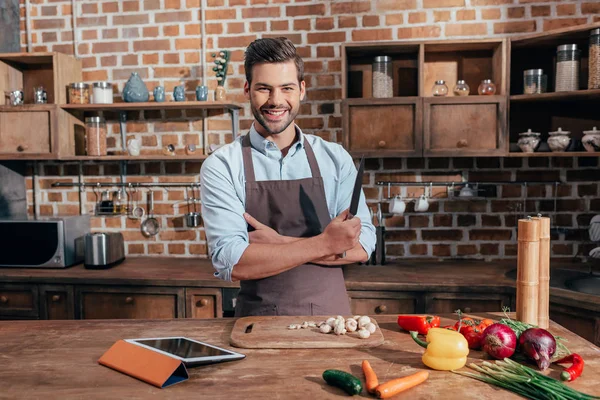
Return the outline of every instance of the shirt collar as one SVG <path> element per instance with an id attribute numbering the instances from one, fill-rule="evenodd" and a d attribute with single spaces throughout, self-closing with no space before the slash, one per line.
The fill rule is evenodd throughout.
<path id="1" fill-rule="evenodd" d="M 266 139 L 261 135 L 257 131 L 253 123 L 249 131 L 251 146 L 262 153 L 266 155 L 268 151 L 279 150 L 276 144 Z M 289 153 L 290 156 L 293 156 L 299 149 L 304 147 L 305 136 L 300 128 L 296 125 L 294 125 L 297 133 L 298 140 L 292 144 Z"/>

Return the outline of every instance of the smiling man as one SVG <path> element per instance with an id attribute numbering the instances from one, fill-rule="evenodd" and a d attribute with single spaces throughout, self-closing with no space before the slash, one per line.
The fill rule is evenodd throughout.
<path id="1" fill-rule="evenodd" d="M 374 248 L 375 236 L 365 199 L 362 193 L 356 218 L 347 218 L 356 172 L 351 156 L 338 144 L 327 142 L 316 136 L 304 134 L 294 122 L 305 94 L 304 65 L 293 44 L 287 38 L 257 39 L 247 48 L 245 56 L 246 83 L 244 87 L 255 120 L 248 134 L 217 150 L 203 164 L 201 172 L 201 195 L 203 216 L 210 255 L 218 277 L 225 280 L 239 280 L 241 289 L 236 302 L 235 316 L 263 315 L 350 315 L 350 308 L 341 266 L 367 260 Z"/>

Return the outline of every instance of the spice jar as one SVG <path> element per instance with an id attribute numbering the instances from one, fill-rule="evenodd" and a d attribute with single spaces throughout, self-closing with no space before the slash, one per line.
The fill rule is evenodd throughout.
<path id="1" fill-rule="evenodd" d="M 583 131 L 584 135 L 582 139 L 582 143 L 587 152 L 600 152 L 600 131 L 594 125 L 593 130 Z"/>
<path id="2" fill-rule="evenodd" d="M 557 131 L 549 132 L 548 145 L 553 152 L 560 152 L 565 151 L 571 142 L 570 133 L 569 131 L 564 131 L 559 127 Z"/>
<path id="3" fill-rule="evenodd" d="M 448 88 L 446 85 L 444 80 L 437 80 L 439 81 L 435 81 L 435 83 L 432 89 L 432 92 L 433 96 L 446 96 L 448 93 Z"/>
<path id="4" fill-rule="evenodd" d="M 92 156 L 103 156 L 107 154 L 107 145 L 106 140 L 107 132 L 106 123 L 103 117 L 88 117 L 85 119 L 86 131 L 86 139 L 87 155 Z"/>
<path id="5" fill-rule="evenodd" d="M 89 85 L 85 83 L 82 82 L 72 83 L 69 86 L 69 104 L 89 104 L 89 99 L 90 95 L 89 90 Z"/>
<path id="6" fill-rule="evenodd" d="M 536 94 L 545 93 L 547 88 L 547 76 L 543 74 L 543 69 L 530 69 L 524 71 L 523 76 L 524 82 L 524 94 Z"/>
<path id="7" fill-rule="evenodd" d="M 533 153 L 537 148 L 540 142 L 540 133 L 536 132 L 532 132 L 529 128 L 528 131 L 519 134 L 519 138 L 517 143 L 522 152 L 527 153 Z"/>
<path id="8" fill-rule="evenodd" d="M 93 88 L 92 93 L 93 91 L 92 102 L 94 104 L 113 104 L 113 97 L 112 84 L 108 82 L 102 81 L 93 83 Z"/>
<path id="9" fill-rule="evenodd" d="M 481 95 L 494 95 L 496 92 L 496 87 L 494 83 L 493 83 L 491 79 L 484 79 L 486 80 L 482 80 L 478 88 L 478 94 Z"/>
<path id="10" fill-rule="evenodd" d="M 558 46 L 557 51 L 556 77 L 555 86 L 555 91 L 558 92 L 578 90 L 579 86 L 580 49 L 578 51 L 577 44 L 569 44 Z"/>
<path id="11" fill-rule="evenodd" d="M 386 98 L 393 97 L 392 58 L 388 56 L 379 56 L 374 58 L 372 65 L 372 96 L 376 98 Z"/>
<path id="12" fill-rule="evenodd" d="M 468 96 L 470 92 L 470 88 L 466 83 L 464 80 L 458 80 L 456 85 L 453 90 L 454 95 L 457 96 Z"/>
<path id="13" fill-rule="evenodd" d="M 600 88 L 600 28 L 592 30 L 590 34 L 589 45 L 589 68 L 588 85 L 588 89 L 596 89 Z"/>
<path id="14" fill-rule="evenodd" d="M 115 214 L 122 214 L 126 212 L 126 207 L 127 201 L 126 194 L 124 190 L 116 190 L 118 191 L 114 191 L 112 196 L 113 208 L 112 212 Z"/>

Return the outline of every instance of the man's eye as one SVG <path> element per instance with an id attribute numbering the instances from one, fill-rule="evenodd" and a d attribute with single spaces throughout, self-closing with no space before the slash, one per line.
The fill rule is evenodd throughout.
<path id="1" fill-rule="evenodd" d="M 291 87 L 286 87 L 282 89 L 285 91 L 293 91 L 293 88 Z"/>
<path id="2" fill-rule="evenodd" d="M 269 90 L 269 89 L 265 87 L 260 87 L 262 88 L 258 88 L 258 91 L 265 92 Z"/>

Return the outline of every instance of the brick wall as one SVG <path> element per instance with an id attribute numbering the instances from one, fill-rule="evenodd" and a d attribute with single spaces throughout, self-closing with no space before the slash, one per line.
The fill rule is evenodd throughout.
<path id="1" fill-rule="evenodd" d="M 243 102 L 243 49 L 256 37 L 287 36 L 295 43 L 306 62 L 307 98 L 297 122 L 306 131 L 333 141 L 341 141 L 341 72 L 340 43 L 353 41 L 484 38 L 538 32 L 600 20 L 600 3 L 596 0 L 569 1 L 507 0 L 383 0 L 361 1 L 237 0 L 207 0 L 206 18 L 207 50 L 201 53 L 199 0 L 164 0 L 76 1 L 75 18 L 77 29 L 73 30 L 73 12 L 70 0 L 31 0 L 31 46 L 34 51 L 59 51 L 79 57 L 83 61 L 85 81 L 107 80 L 116 83 L 119 93 L 132 71 L 138 72 L 150 89 L 161 83 L 170 92 L 180 81 L 185 84 L 188 98 L 193 99 L 195 86 L 203 83 L 214 89 L 216 82 L 211 67 L 211 53 L 216 49 L 232 50 L 232 60 L 226 85 L 229 100 Z M 555 211 L 551 184 L 525 188 L 517 187 L 498 187 L 494 198 L 469 201 L 439 198 L 433 202 L 428 213 L 416 214 L 410 210 L 405 216 L 388 216 L 388 254 L 393 257 L 514 257 L 516 240 L 514 224 L 525 196 L 528 212 L 553 213 L 557 225 L 567 228 L 554 236 L 553 255 L 569 257 L 586 253 L 591 248 L 584 229 L 593 213 L 600 211 L 598 192 L 598 158 L 533 159 L 457 158 L 453 159 L 416 159 L 370 160 L 368 174 L 371 183 L 366 189 L 371 205 L 383 200 L 383 209 L 387 212 L 387 190 L 373 186 L 376 179 L 390 179 L 428 181 L 432 175 L 464 178 L 472 180 L 523 179 L 562 180 Z M 166 254 L 189 256 L 207 253 L 203 229 L 184 229 L 180 215 L 185 211 L 182 205 L 171 206 L 185 197 L 182 189 L 157 192 L 157 211 L 164 230 L 156 238 L 146 239 L 139 232 L 139 221 L 124 218 L 93 218 L 94 227 L 100 230 L 121 230 L 126 234 L 128 254 Z M 201 144 L 199 114 L 146 113 L 127 125 L 128 136 L 141 138 L 145 154 L 160 154 L 164 144 L 175 144 L 180 150 L 188 143 Z M 38 163 L 37 174 L 27 182 L 29 207 L 33 212 L 33 178 L 38 182 L 35 205 L 41 215 L 79 213 L 79 194 L 75 190 L 50 188 L 49 184 L 56 180 L 78 181 L 79 165 L 71 163 Z M 197 181 L 200 164 L 196 162 L 151 162 L 130 164 L 130 178 L 143 181 Z M 208 122 L 208 143 L 220 143 L 230 140 L 230 123 L 227 114 L 212 113 Z M 118 181 L 118 164 L 85 162 L 81 179 Z M 109 126 L 109 150 L 120 150 L 119 127 Z M 21 30 L 23 51 L 27 47 L 24 0 L 21 0 Z M 243 131 L 251 125 L 251 114 L 247 106 L 241 113 L 240 127 Z M 95 194 L 89 191 L 84 196 L 83 210 L 92 210 Z M 200 56 L 207 60 L 207 82 L 201 82 Z M 411 188 L 409 193 L 416 193 L 424 188 Z"/>

